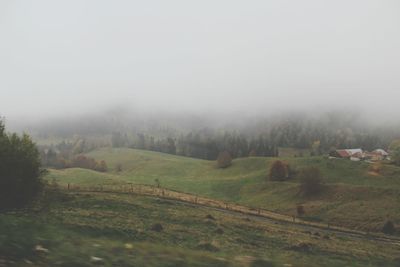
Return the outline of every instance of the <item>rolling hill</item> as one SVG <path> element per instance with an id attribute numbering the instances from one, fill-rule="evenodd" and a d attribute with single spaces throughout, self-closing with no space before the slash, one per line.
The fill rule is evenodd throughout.
<path id="1" fill-rule="evenodd" d="M 400 193 L 400 168 L 385 164 L 381 166 L 379 172 L 371 172 L 369 163 L 319 157 L 279 158 L 288 162 L 293 169 L 299 169 L 305 166 L 318 166 L 324 175 L 326 184 L 324 192 L 311 198 L 305 198 L 299 194 L 299 182 L 295 179 L 285 182 L 273 182 L 266 179 L 269 166 L 276 159 L 257 157 L 235 159 L 231 167 L 224 169 L 217 169 L 214 162 L 154 152 L 122 148 L 117 149 L 105 148 L 86 154 L 98 160 L 105 160 L 109 168 L 108 173 L 102 173 L 81 169 L 51 170 L 48 179 L 54 179 L 61 184 L 71 183 L 75 185 L 88 186 L 104 184 L 123 184 L 127 183 L 148 184 L 154 185 L 157 178 L 162 187 L 173 189 L 255 207 L 260 207 L 282 213 L 289 214 L 295 214 L 296 205 L 300 204 L 304 205 L 306 212 L 306 218 L 310 220 L 322 221 L 341 226 L 368 231 L 379 231 L 386 220 L 390 219 L 396 223 L 400 224 Z M 121 166 L 122 172 L 115 171 L 117 165 Z"/>

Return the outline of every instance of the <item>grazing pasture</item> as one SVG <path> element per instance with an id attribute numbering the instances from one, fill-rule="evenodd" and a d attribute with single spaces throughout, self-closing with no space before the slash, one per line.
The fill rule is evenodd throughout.
<path id="1" fill-rule="evenodd" d="M 112 184 L 116 185 L 129 183 L 155 185 L 157 180 L 161 187 L 172 189 L 226 201 L 234 202 L 253 207 L 258 207 L 289 215 L 296 215 L 296 207 L 300 204 L 304 206 L 304 219 L 318 221 L 365 231 L 380 231 L 388 219 L 400 225 L 400 203 L 399 199 L 400 185 L 400 168 L 392 165 L 382 164 L 378 173 L 371 174 L 371 164 L 364 162 L 353 162 L 343 159 L 330 159 L 323 157 L 301 157 L 279 158 L 289 164 L 291 168 L 295 171 L 307 166 L 316 166 L 321 170 L 325 183 L 323 192 L 315 196 L 307 197 L 301 195 L 299 191 L 299 182 L 297 178 L 277 182 L 267 179 L 269 167 L 276 158 L 254 157 L 235 159 L 230 167 L 224 169 L 216 168 L 215 162 L 140 150 L 122 148 L 118 149 L 106 148 L 93 151 L 87 155 L 98 160 L 105 160 L 109 167 L 109 172 L 103 173 L 81 169 L 51 170 L 48 179 L 54 179 L 62 185 L 72 184 L 85 186 L 107 184 Z M 114 171 L 117 166 L 121 167 L 121 171 Z"/>

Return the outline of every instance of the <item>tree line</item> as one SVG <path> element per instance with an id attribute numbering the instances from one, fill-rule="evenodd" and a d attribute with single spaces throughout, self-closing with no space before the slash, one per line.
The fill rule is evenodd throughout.
<path id="1" fill-rule="evenodd" d="M 163 138 L 157 138 L 151 135 L 140 133 L 130 137 L 126 134 L 122 134 L 119 132 L 112 133 L 111 143 L 113 147 L 128 147 L 148 150 L 189 157 L 211 160 L 215 160 L 221 151 L 227 151 L 234 158 L 253 156 L 278 156 L 278 148 L 270 142 L 269 138 L 261 135 L 257 138 L 253 138 L 249 139 L 239 134 L 226 132 L 222 134 L 213 134 L 206 131 L 199 131 L 195 132 L 191 132 L 185 135 L 182 134 L 175 138 L 171 137 Z"/>
<path id="2" fill-rule="evenodd" d="M 102 147 L 120 147 L 135 148 L 209 160 L 215 160 L 220 152 L 227 151 L 234 158 L 253 156 L 279 156 L 279 148 L 293 148 L 298 149 L 297 156 L 319 155 L 326 154 L 335 149 L 348 148 L 360 148 L 371 151 L 377 148 L 387 149 L 391 141 L 400 137 L 399 132 L 394 125 L 391 130 L 387 127 L 373 127 L 367 123 L 347 113 L 332 113 L 313 117 L 304 115 L 276 117 L 264 120 L 259 118 L 241 123 L 217 127 L 214 123 L 207 127 L 204 122 L 198 126 L 192 124 L 185 124 L 185 120 L 179 124 L 175 121 L 170 123 L 153 120 L 146 124 L 137 122 L 131 125 L 128 121 L 118 121 L 112 120 L 104 122 L 101 127 L 94 123 L 89 123 L 94 127 L 86 129 L 85 133 L 64 138 L 66 140 L 56 145 L 41 147 L 41 151 L 45 150 L 58 155 L 56 157 L 70 161 L 77 155 Z M 96 130 L 99 126 L 103 130 L 96 134 L 88 134 L 89 129 Z M 103 124 L 110 123 L 114 129 L 107 132 L 109 127 Z M 58 138 L 63 136 L 51 135 Z M 74 128 L 79 129 L 78 125 Z"/>

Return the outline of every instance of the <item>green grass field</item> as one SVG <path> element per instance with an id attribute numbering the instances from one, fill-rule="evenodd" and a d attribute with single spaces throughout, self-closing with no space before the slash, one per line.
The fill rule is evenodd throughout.
<path id="1" fill-rule="evenodd" d="M 303 267 L 320 266 L 394 266 L 398 260 L 398 245 L 365 240 L 352 239 L 322 232 L 310 232 L 291 226 L 256 220 L 199 207 L 194 208 L 187 204 L 166 200 L 129 194 L 90 193 L 69 193 L 65 195 L 56 195 L 30 210 L 0 214 L 0 266 L 156 266 L 174 267 L 185 266 L 211 267 L 220 266 L 244 267 L 289 266 Z M 158 223 L 162 225 L 162 231 L 156 231 L 153 226 Z"/>
<path id="2" fill-rule="evenodd" d="M 386 220 L 390 219 L 400 225 L 400 168 L 389 165 L 383 165 L 379 174 L 369 172 L 369 163 L 318 157 L 295 157 L 279 158 L 288 162 L 292 168 L 298 169 L 307 166 L 318 166 L 322 171 L 326 181 L 325 191 L 319 195 L 311 198 L 304 198 L 299 193 L 299 184 L 296 179 L 285 182 L 271 182 L 266 178 L 269 166 L 275 159 L 258 157 L 237 159 L 233 161 L 233 165 L 226 169 L 217 169 L 214 162 L 170 155 L 154 152 L 123 148 L 119 149 L 104 148 L 92 152 L 87 155 L 107 162 L 109 169 L 109 173 L 102 173 L 80 169 L 51 170 L 48 179 L 54 179 L 61 184 L 70 184 L 86 186 L 104 184 L 119 184 L 128 183 L 155 184 L 155 179 L 159 180 L 162 187 L 178 190 L 256 207 L 260 207 L 287 214 L 294 214 L 296 205 L 303 204 L 305 208 L 307 218 L 356 229 L 372 231 L 379 231 Z M 122 171 L 118 173 L 114 170 L 118 164 L 122 166 Z"/>

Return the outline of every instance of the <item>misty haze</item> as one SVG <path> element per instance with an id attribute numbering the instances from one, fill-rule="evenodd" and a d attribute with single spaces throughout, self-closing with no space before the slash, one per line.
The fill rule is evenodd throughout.
<path id="1" fill-rule="evenodd" d="M 102 0 L 38 1 L 5 0 L 0 3 L 0 266 L 221 266 L 244 267 L 271 266 L 400 266 L 400 105 L 400 2 L 395 0 L 333 1 L 318 0 L 225 1 L 116 1 Z"/>

